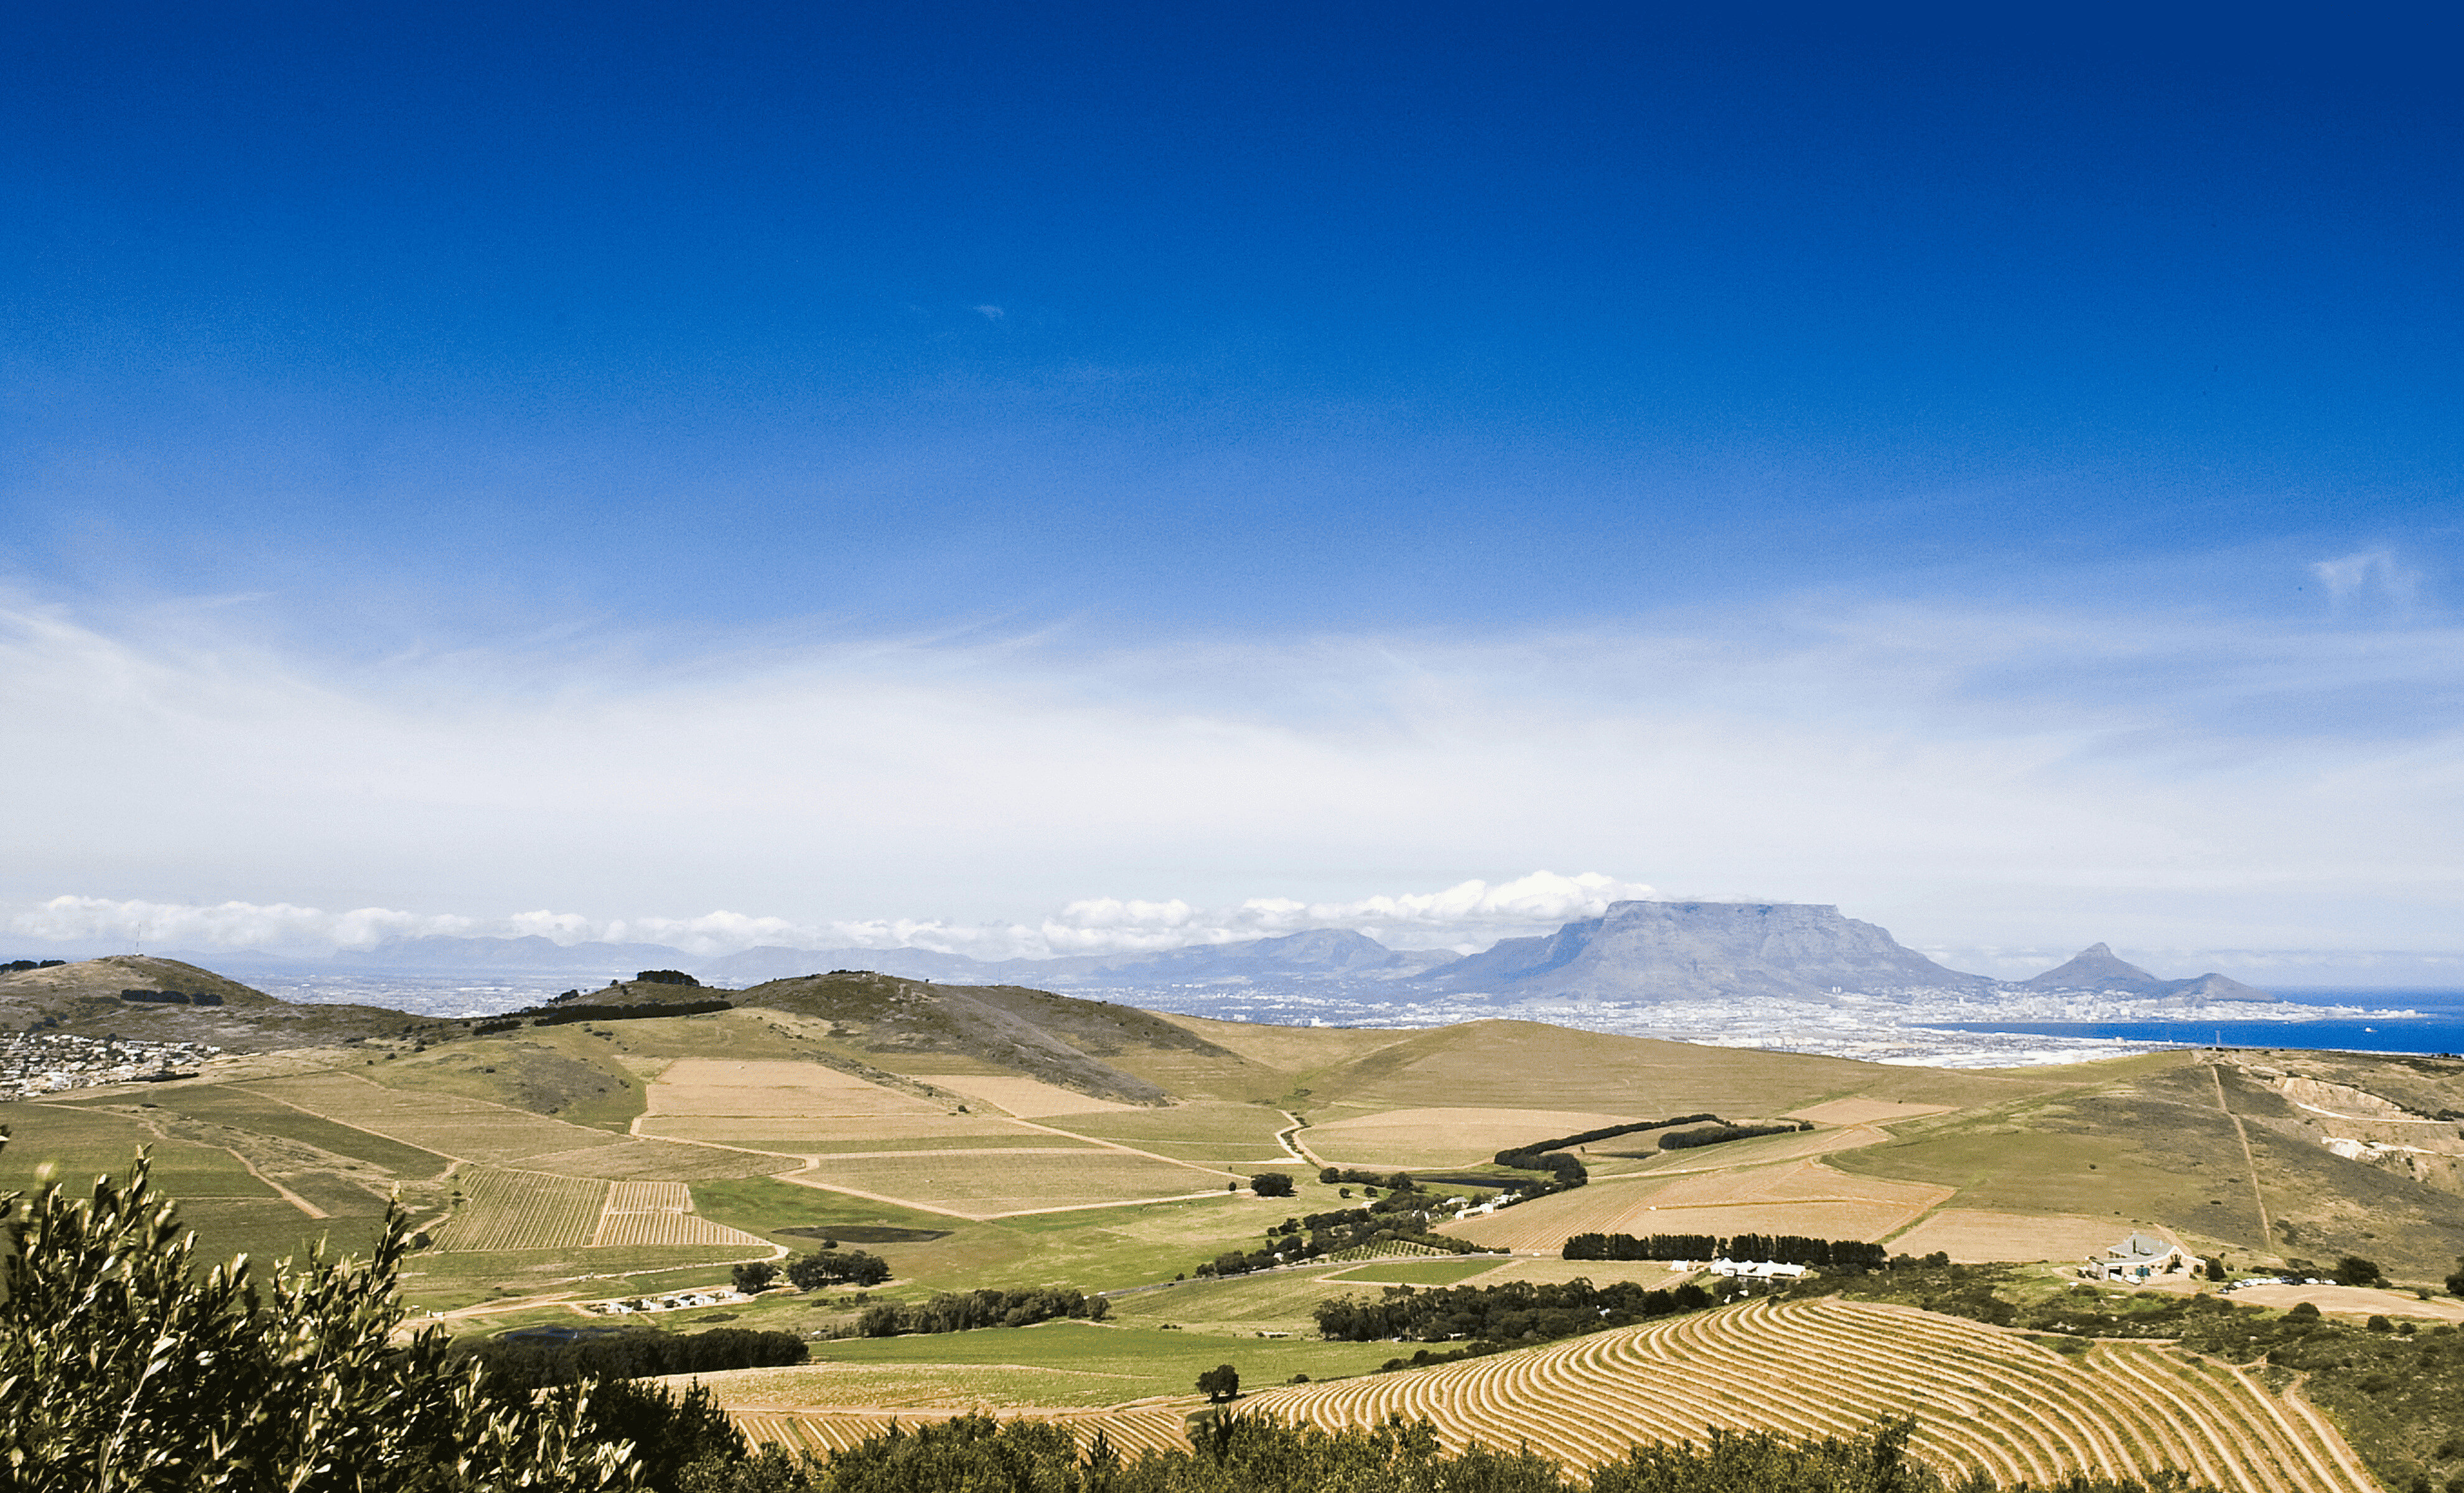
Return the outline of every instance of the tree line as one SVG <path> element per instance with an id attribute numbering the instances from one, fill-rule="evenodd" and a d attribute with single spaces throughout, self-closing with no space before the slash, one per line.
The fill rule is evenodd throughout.
<path id="1" fill-rule="evenodd" d="M 1516 1166 L 1521 1164 L 1506 1159 L 1510 1155 L 1537 1154 L 1653 1130 L 1705 1122 L 1720 1123 L 1720 1116 L 1705 1112 L 1679 1116 L 1666 1119 L 1623 1123 L 1573 1133 L 1568 1135 L 1532 1142 L 1499 1153 L 1494 1159 L 1497 1165 Z"/>
<path id="2" fill-rule="evenodd" d="M 1810 1122 L 1788 1121 L 1757 1126 L 1720 1124 L 1662 1134 L 1657 1143 L 1660 1150 L 1690 1149 L 1771 1134 L 1809 1131 L 1816 1128 Z"/>
<path id="3" fill-rule="evenodd" d="M 586 1006 L 550 1006 L 527 1008 L 476 1023 L 470 1029 L 473 1035 L 487 1035 L 515 1029 L 524 1024 L 542 1027 L 594 1021 L 613 1021 L 707 1014 L 733 1009 L 733 1003 L 723 998 L 713 998 L 687 1001 L 617 1003 Z"/>
<path id="4" fill-rule="evenodd" d="M 884 1303 L 869 1306 L 858 1318 L 855 1329 L 857 1336 L 875 1337 L 957 1331 L 987 1328 L 1015 1328 L 1062 1317 L 1100 1321 L 1109 1315 L 1110 1303 L 1100 1295 L 1089 1296 L 1074 1288 L 1057 1285 L 1021 1289 L 983 1288 L 962 1293 L 941 1293 L 921 1304 Z"/>
<path id="5" fill-rule="evenodd" d="M 1719 1258 L 1740 1261 L 1780 1262 L 1852 1271 L 1882 1268 L 1889 1255 L 1884 1245 L 1866 1241 L 1783 1235 L 1744 1234 L 1730 1238 L 1693 1234 L 1657 1234 L 1647 1235 L 1587 1233 L 1569 1237 L 1561 1250 L 1561 1258 L 1571 1261 L 1706 1261 Z"/>
<path id="6" fill-rule="evenodd" d="M 175 990 L 157 990 L 124 989 L 120 993 L 121 1001 L 133 1003 L 177 1004 L 202 1006 L 222 1006 L 225 1002 L 221 995 L 209 992 L 191 993 Z"/>
<path id="7" fill-rule="evenodd" d="M 1715 1306 L 1714 1295 L 1690 1282 L 1671 1289 L 1620 1281 L 1602 1287 L 1578 1280 L 1561 1284 L 1512 1282 L 1493 1286 L 1462 1286 L 1424 1290 L 1404 1286 L 1387 1287 L 1378 1299 L 1350 1296 L 1322 1301 L 1312 1312 L 1322 1337 L 1331 1341 L 1402 1340 L 1435 1342 L 1458 1339 L 1501 1347 L 1552 1340 Z"/>
<path id="8" fill-rule="evenodd" d="M 795 1332 L 718 1328 L 686 1335 L 651 1328 L 633 1328 L 559 1343 L 533 1338 L 499 1338 L 454 1346 L 451 1355 L 455 1362 L 477 1360 L 495 1376 L 528 1389 L 575 1384 L 589 1379 L 627 1379 L 736 1369 L 788 1366 L 806 1362 L 809 1350 Z"/>

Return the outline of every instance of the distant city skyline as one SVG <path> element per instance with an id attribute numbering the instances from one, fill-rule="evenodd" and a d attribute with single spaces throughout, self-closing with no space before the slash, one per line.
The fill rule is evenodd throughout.
<path id="1" fill-rule="evenodd" d="M 1281 930 L 1252 904 L 1344 909 L 1485 889 L 1393 926 L 1435 947 L 1532 931 L 1613 889 L 1835 904 L 1926 951 L 2290 951 L 2345 961 L 2464 952 L 2464 204 L 2452 189 L 2464 99 L 2406 21 L 2133 23 L 2129 34 L 1987 16 L 1759 20 L 1585 6 L 1517 17 L 1462 8 L 1235 14 L 1089 7 L 876 13 L 539 6 L 398 17 L 119 8 L 30 18 L 0 77 L 0 931 L 35 954 L 148 918 L 310 942 L 343 928 L 677 928 L 689 939 L 845 928 L 1052 950 Z"/>

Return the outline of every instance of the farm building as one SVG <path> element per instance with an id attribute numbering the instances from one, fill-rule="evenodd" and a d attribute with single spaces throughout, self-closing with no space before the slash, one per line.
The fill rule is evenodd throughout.
<path id="1" fill-rule="evenodd" d="M 1719 1259 L 1711 1262 L 1708 1267 L 1713 1274 L 1726 1277 L 1751 1280 L 1793 1279 L 1801 1277 L 1808 1273 L 1806 1265 L 1767 1262 L 1741 1262 Z"/>
<path id="2" fill-rule="evenodd" d="M 2189 1267 L 2189 1258 L 2179 1245 L 2134 1231 L 2122 1242 L 2101 1254 L 2088 1257 L 2079 1273 L 2085 1278 L 2101 1280 L 2145 1280 L 2158 1275 L 2176 1274 Z"/>

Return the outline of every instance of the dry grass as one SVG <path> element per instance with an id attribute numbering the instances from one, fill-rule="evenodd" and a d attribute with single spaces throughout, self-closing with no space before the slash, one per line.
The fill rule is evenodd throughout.
<path id="1" fill-rule="evenodd" d="M 1857 1434 L 1883 1416 L 1915 1416 L 1914 1455 L 1952 1480 L 1973 1470 L 2005 1483 L 2051 1484 L 2072 1475 L 2145 1477 L 2168 1466 L 2243 1493 L 2367 1493 L 2375 1485 L 2338 1437 L 2305 1408 L 2280 1401 L 2253 1376 L 2144 1344 L 2105 1344 L 2079 1361 L 1967 1321 L 1873 1304 L 1768 1300 L 1427 1370 L 1262 1391 L 1247 1401 L 1252 1411 L 1334 1426 L 1375 1426 L 1391 1414 L 1429 1417 L 1447 1443 L 1527 1444 L 1578 1468 L 1616 1459 L 1634 1441 L 1703 1437 L 1713 1427 L 1807 1437 Z"/>
<path id="2" fill-rule="evenodd" d="M 2073 1263 L 2117 1243 L 2126 1231 L 2109 1216 L 2101 1218 L 2079 1215 L 2025 1215 L 1944 1207 L 1920 1220 L 1914 1227 L 1891 1241 L 1894 1251 L 1922 1256 L 1944 1251 L 1956 1262 L 2057 1261 Z"/>
<path id="3" fill-rule="evenodd" d="M 1317 1125 L 1303 1131 L 1299 1138 L 1313 1153 L 1337 1165 L 1381 1168 L 1466 1166 L 1485 1163 L 1498 1152 L 1560 1135 L 1626 1123 L 1644 1117 L 1587 1111 L 1445 1107 L 1407 1109 Z"/>
<path id="4" fill-rule="evenodd" d="M 1835 1100 L 1789 1111 L 1786 1117 L 1810 1120 L 1818 1124 L 1843 1127 L 1881 1124 L 1950 1111 L 1951 1106 L 1911 1103 L 1860 1097 Z"/>
<path id="5" fill-rule="evenodd" d="M 318 1115 L 440 1154 L 468 1161 L 499 1163 L 621 1143 L 622 1137 L 501 1106 L 449 1094 L 394 1090 L 348 1074 L 331 1073 L 263 1081 L 250 1086 L 254 1091 L 275 1096 Z"/>
<path id="6" fill-rule="evenodd" d="M 1811 1160 L 1780 1165 L 1649 1181 L 1607 1181 L 1512 1207 L 1487 1217 L 1442 1226 L 1445 1232 L 1486 1246 L 1553 1253 L 1571 1234 L 1589 1232 L 1734 1234 L 1748 1232 L 1798 1234 L 1824 1238 L 1874 1240 L 1885 1237 L 1950 1196 L 1948 1188 L 1846 1175 Z"/>
<path id="7" fill-rule="evenodd" d="M 1065 1137 L 993 1116 L 935 1114 L 893 1118 L 805 1118 L 655 1115 L 642 1120 L 639 1132 L 645 1136 L 781 1151 L 793 1154 L 815 1154 L 831 1152 L 903 1149 L 919 1146 L 986 1149 L 1010 1144 L 1055 1146 L 1069 1144 Z"/>
<path id="8" fill-rule="evenodd" d="M 800 1157 L 793 1154 L 764 1154 L 650 1139 L 630 1139 L 614 1145 L 526 1157 L 526 1166 L 573 1175 L 618 1179 L 651 1179 L 700 1180 L 773 1174 L 796 1165 Z"/>
<path id="9" fill-rule="evenodd" d="M 815 1063 L 679 1058 L 647 1087 L 646 1113 L 653 1116 L 675 1115 L 807 1118 L 947 1114 L 947 1107 L 859 1079 Z"/>
<path id="10" fill-rule="evenodd" d="M 1030 1078 L 974 1074 L 930 1074 L 918 1072 L 913 1076 L 996 1107 L 1013 1115 L 1027 1117 L 1069 1115 L 1133 1110 L 1137 1108 L 1091 1096 Z"/>
<path id="11" fill-rule="evenodd" d="M 1006 1214 L 1222 1191 L 1227 1180 L 1222 1174 L 1111 1151 L 1089 1151 L 1062 1154 L 1001 1153 L 929 1153 L 893 1157 L 831 1157 L 791 1179 L 809 1185 L 835 1187 L 974 1218 L 990 1218 Z"/>

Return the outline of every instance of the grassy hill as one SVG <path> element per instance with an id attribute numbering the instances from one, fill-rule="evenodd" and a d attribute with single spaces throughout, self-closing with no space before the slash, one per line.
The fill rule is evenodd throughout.
<path id="1" fill-rule="evenodd" d="M 2464 1062 L 2290 1053 L 2175 1054 L 2001 1072 L 1952 1071 L 1651 1041 L 1497 1020 L 1426 1031 L 1295 1028 L 1204 1021 L 1013 987 L 954 987 L 857 972 L 798 977 L 734 992 L 629 981 L 559 1001 L 559 1023 L 489 1031 L 367 1007 L 294 1006 L 187 964 L 121 956 L 0 977 L 0 1020 L 197 1040 L 282 1058 L 220 1060 L 202 1077 L 11 1105 L 2 1183 L 24 1183 L 46 1158 L 72 1174 L 121 1169 L 136 1145 L 151 1145 L 211 1247 L 276 1252 L 321 1234 L 356 1241 L 397 1189 L 445 1239 L 531 1241 L 509 1249 L 438 1248 L 415 1265 L 414 1292 L 440 1306 L 545 1293 L 611 1294 L 830 1238 L 876 1236 L 907 1290 L 1068 1280 L 1092 1288 L 1152 1284 L 1258 1240 L 1285 1218 L 1347 1205 L 1321 1164 L 1494 1176 L 1490 1153 L 1596 1126 L 1709 1111 L 1733 1120 L 1801 1118 L 1815 1128 L 1697 1150 L 1659 1151 L 1652 1133 L 1588 1148 L 1592 1185 L 1449 1229 L 1479 1242 L 1550 1252 L 1571 1232 L 1794 1232 L 1886 1239 L 1895 1248 L 1970 1259 L 2073 1259 L 2137 1226 L 2250 1262 L 2365 1255 L 2409 1284 L 2437 1282 L 2464 1242 Z M 525 1196 L 557 1197 L 569 1221 L 531 1238 L 517 1225 Z M 220 1006 L 124 1003 L 122 989 L 212 992 Z M 1268 1169 L 1299 1179 L 1292 1199 L 1255 1198 L 1243 1184 Z M 716 999 L 732 1009 L 644 1017 L 639 1009 Z M 681 1222 L 649 1227 L 637 1183 Z"/>
<path id="2" fill-rule="evenodd" d="M 115 1036 L 149 1042 L 204 1043 L 234 1051 L 266 1051 L 287 1047 L 319 1046 L 406 1030 L 421 1020 L 404 1013 L 364 1005 L 295 1004 L 186 962 L 130 954 L 0 975 L 0 1031 L 39 1028 L 86 1037 Z M 206 1005 L 128 1000 L 128 990 L 210 996 L 220 1003 Z"/>

